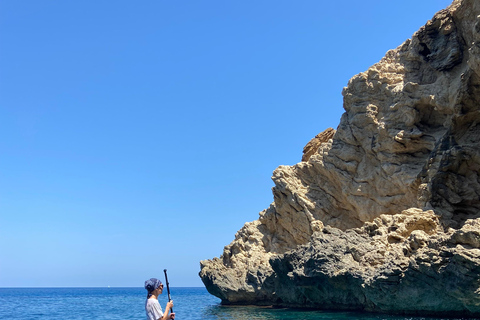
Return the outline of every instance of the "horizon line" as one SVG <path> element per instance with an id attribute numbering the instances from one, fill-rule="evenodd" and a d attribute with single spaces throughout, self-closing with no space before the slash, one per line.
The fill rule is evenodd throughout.
<path id="1" fill-rule="evenodd" d="M 0 289 L 63 289 L 61 288 L 68 289 L 78 289 L 99 288 L 109 288 L 113 289 L 118 288 L 139 288 L 144 289 L 144 287 L 138 286 L 139 287 L 125 286 L 48 286 L 42 287 L 44 286 L 26 287 L 21 286 L 15 287 L 17 286 L 11 287 L 4 287 L 0 286 Z M 205 288 L 205 286 L 173 286 L 170 288 Z"/>

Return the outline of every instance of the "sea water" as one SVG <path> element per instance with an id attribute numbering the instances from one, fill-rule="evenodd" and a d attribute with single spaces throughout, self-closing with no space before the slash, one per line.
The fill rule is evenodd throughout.
<path id="1" fill-rule="evenodd" d="M 145 288 L 0 288 L 0 319 L 7 319 L 11 320 L 22 319 L 62 320 L 69 319 L 96 319 L 100 320 L 113 319 L 146 319 L 144 308 L 146 293 Z M 379 319 L 397 320 L 442 319 L 436 318 L 406 317 L 364 313 L 344 312 L 329 312 L 314 310 L 301 310 L 268 308 L 245 306 L 222 306 L 219 299 L 209 294 L 205 288 L 171 288 L 171 296 L 174 301 L 174 310 L 176 314 L 176 320 L 197 320 L 201 319 L 216 320 L 278 320 L 289 319 L 302 320 L 325 319 L 357 319 L 368 320 Z M 164 309 L 167 301 L 167 295 L 165 291 L 159 298 L 160 303 Z"/>

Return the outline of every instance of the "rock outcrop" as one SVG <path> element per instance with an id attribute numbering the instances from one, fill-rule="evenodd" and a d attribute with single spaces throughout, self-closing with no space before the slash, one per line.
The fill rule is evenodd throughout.
<path id="1" fill-rule="evenodd" d="M 351 79 L 343 91 L 345 112 L 336 131 L 330 129 L 317 136 L 305 147 L 303 161 L 293 166 L 281 166 L 273 172 L 274 202 L 253 222 L 246 223 L 220 257 L 201 262 L 200 276 L 209 292 L 222 299 L 224 304 L 248 304 L 359 310 L 416 314 L 447 314 L 467 316 L 480 316 L 480 2 L 475 0 L 455 0 L 448 8 L 439 12 L 408 40 L 397 48 L 389 51 L 381 61 Z"/>
<path id="2" fill-rule="evenodd" d="M 332 128 L 329 128 L 315 136 L 312 140 L 310 140 L 304 148 L 303 151 L 302 161 L 308 161 L 313 154 L 316 154 L 319 148 L 323 143 L 327 142 L 331 139 L 332 139 L 336 131 L 336 130 Z"/>

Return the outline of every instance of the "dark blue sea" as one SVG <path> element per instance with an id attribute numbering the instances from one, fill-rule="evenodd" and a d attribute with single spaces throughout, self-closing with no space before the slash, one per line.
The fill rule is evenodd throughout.
<path id="1" fill-rule="evenodd" d="M 145 319 L 144 306 L 146 291 L 142 288 L 0 288 L 0 319 L 40 319 L 44 320 L 89 319 L 104 320 L 109 319 Z M 212 296 L 203 288 L 185 288 L 171 288 L 171 293 L 177 320 L 197 320 L 201 319 L 216 320 L 249 320 L 253 319 L 266 320 L 294 319 L 299 320 L 328 319 L 360 319 L 364 320 L 383 319 L 415 320 L 424 319 L 442 319 L 438 318 L 404 317 L 362 313 L 309 311 L 238 306 L 220 306 L 220 300 Z M 163 309 L 167 301 L 167 294 L 158 297 Z"/>

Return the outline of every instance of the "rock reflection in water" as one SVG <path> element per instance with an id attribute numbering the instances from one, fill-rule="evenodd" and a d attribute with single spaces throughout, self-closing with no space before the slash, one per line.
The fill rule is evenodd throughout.
<path id="1" fill-rule="evenodd" d="M 322 317 L 321 313 L 317 311 L 298 311 L 290 309 L 283 309 L 264 307 L 242 306 L 224 306 L 219 305 L 215 306 L 212 306 L 206 309 L 204 314 L 205 318 L 220 320 L 245 320 L 256 319 L 260 320 L 301 319 L 327 319 Z"/>
<path id="2" fill-rule="evenodd" d="M 244 306 L 231 306 L 213 305 L 204 309 L 202 319 L 221 320 L 294 320 L 335 320 L 350 319 L 373 320 L 430 320 L 438 319 L 443 320 L 442 318 L 428 317 L 414 317 L 371 313 L 353 312 L 331 312 L 315 310 L 308 311 L 295 309 L 274 308 L 266 307 Z M 448 319 L 451 320 L 463 320 L 461 319 Z"/>

